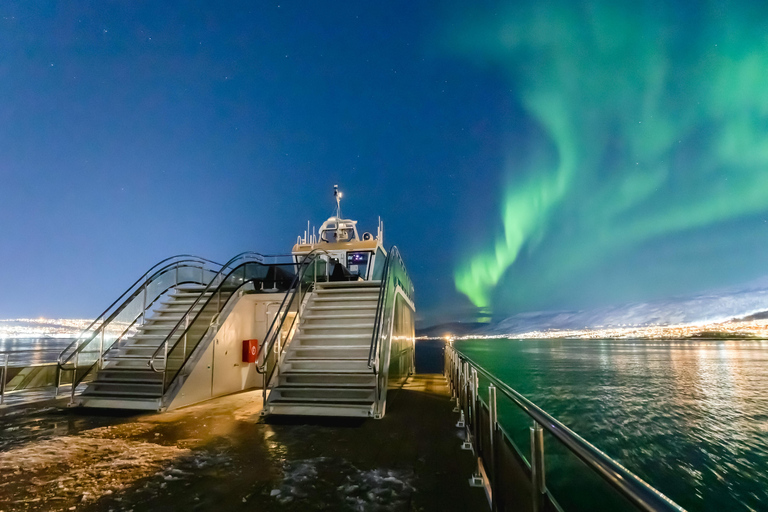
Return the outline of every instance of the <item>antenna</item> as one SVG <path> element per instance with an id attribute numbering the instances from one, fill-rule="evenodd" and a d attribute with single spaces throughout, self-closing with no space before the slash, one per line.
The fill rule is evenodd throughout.
<path id="1" fill-rule="evenodd" d="M 334 196 L 336 200 L 337 207 L 336 216 L 337 218 L 341 218 L 340 201 L 342 197 L 342 192 L 339 190 L 338 185 L 334 185 Z"/>

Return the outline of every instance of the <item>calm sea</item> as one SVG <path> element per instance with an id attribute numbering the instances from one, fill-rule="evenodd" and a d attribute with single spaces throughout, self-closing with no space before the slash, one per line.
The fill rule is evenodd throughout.
<path id="1" fill-rule="evenodd" d="M 60 338 L 39 337 L 35 338 L 0 338 L 0 354 L 6 353 L 10 354 L 10 364 L 19 366 L 31 363 L 39 363 L 52 362 L 56 360 L 59 354 L 75 338 Z M 0 363 L 4 362 L 4 355 L 0 355 Z"/>
<path id="2" fill-rule="evenodd" d="M 615 459 L 688 510 L 726 511 L 747 510 L 768 510 L 768 341 L 738 340 L 680 341 L 585 340 L 475 340 L 459 342 L 455 346 Z M 601 502 L 600 493 L 591 492 L 603 484 L 589 477 L 581 463 L 558 447 L 555 438 L 545 438 L 548 486 L 561 504 L 583 510 L 617 510 L 617 502 Z M 527 457 L 528 453 L 528 421 L 511 406 L 500 404 L 500 418 Z"/>

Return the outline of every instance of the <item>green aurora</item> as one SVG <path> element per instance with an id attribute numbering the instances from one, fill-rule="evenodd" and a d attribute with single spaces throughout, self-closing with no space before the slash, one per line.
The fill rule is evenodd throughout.
<path id="1" fill-rule="evenodd" d="M 510 154 L 504 174 L 501 223 L 490 244 L 465 258 L 455 270 L 455 286 L 478 307 L 522 308 L 553 295 L 569 293 L 564 284 L 586 280 L 635 251 L 662 258 L 667 246 L 677 260 L 695 257 L 697 248 L 722 245 L 750 237 L 749 231 L 733 229 L 731 223 L 768 212 L 768 9 L 761 3 L 703 2 L 694 7 L 684 3 L 607 1 L 567 2 L 527 2 L 497 10 L 486 18 L 479 13 L 462 13 L 462 29 L 446 37 L 450 51 L 479 65 L 503 71 L 518 102 L 541 132 L 525 150 L 526 155 Z M 705 283 L 706 278 L 686 267 L 691 281 Z M 637 286 L 624 269 L 621 282 Z M 657 288 L 675 293 L 674 282 L 665 288 L 662 282 Z M 663 248 L 658 251 L 647 250 L 656 242 Z M 636 281 L 649 274 L 639 272 Z"/>

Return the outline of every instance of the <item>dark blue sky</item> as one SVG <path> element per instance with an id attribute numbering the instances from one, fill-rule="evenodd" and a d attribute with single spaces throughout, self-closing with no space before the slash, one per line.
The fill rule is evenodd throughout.
<path id="1" fill-rule="evenodd" d="M 46 4 L 11 2 L 0 5 L 0 163 L 1 317 L 38 316 L 93 317 L 149 266 L 172 253 L 193 253 L 223 261 L 244 249 L 276 254 L 288 251 L 309 220 L 318 225 L 332 212 L 332 185 L 338 183 L 345 192 L 344 212 L 372 232 L 381 214 L 387 243 L 400 246 L 416 283 L 421 314 L 468 303 L 455 291 L 452 272 L 471 195 L 484 197 L 480 210 L 493 211 L 493 183 L 499 173 L 504 118 L 512 111 L 503 80 L 441 53 L 430 38 L 444 20 L 443 5 L 400 3 L 330 5 L 311 2 L 290 3 L 110 2 Z"/>
<path id="2" fill-rule="evenodd" d="M 471 8 L 457 2 L 301 3 L 80 2 L 52 3 L 4 2 L 0 13 L 0 317 L 93 317 L 157 260 L 179 253 L 192 253 L 222 261 L 246 249 L 275 254 L 288 251 L 309 220 L 317 226 L 332 213 L 332 185 L 339 184 L 345 193 L 344 212 L 372 232 L 380 215 L 384 221 L 386 243 L 399 245 L 414 279 L 421 323 L 471 318 L 481 306 L 499 316 L 531 310 L 586 307 L 696 293 L 718 287 L 738 285 L 763 276 L 768 234 L 768 8 L 763 2 L 707 0 L 696 10 L 683 0 L 524 0 L 475 3 Z"/>

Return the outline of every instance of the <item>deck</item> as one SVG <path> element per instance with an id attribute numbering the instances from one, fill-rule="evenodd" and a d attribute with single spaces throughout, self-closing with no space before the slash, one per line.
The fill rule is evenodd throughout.
<path id="1" fill-rule="evenodd" d="M 412 377 L 404 388 L 389 395 L 387 415 L 381 420 L 362 420 L 274 417 L 265 419 L 260 416 L 261 402 L 260 392 L 246 392 L 163 414 L 125 414 L 39 404 L 22 408 L 8 408 L 0 412 L 0 510 L 79 510 L 88 511 L 165 509 L 170 510 L 256 510 L 285 511 L 346 510 L 427 511 L 488 511 L 483 489 L 470 488 L 467 482 L 475 466 L 471 452 L 461 450 L 462 432 L 454 426 L 458 418 L 442 375 L 420 374 Z"/>

